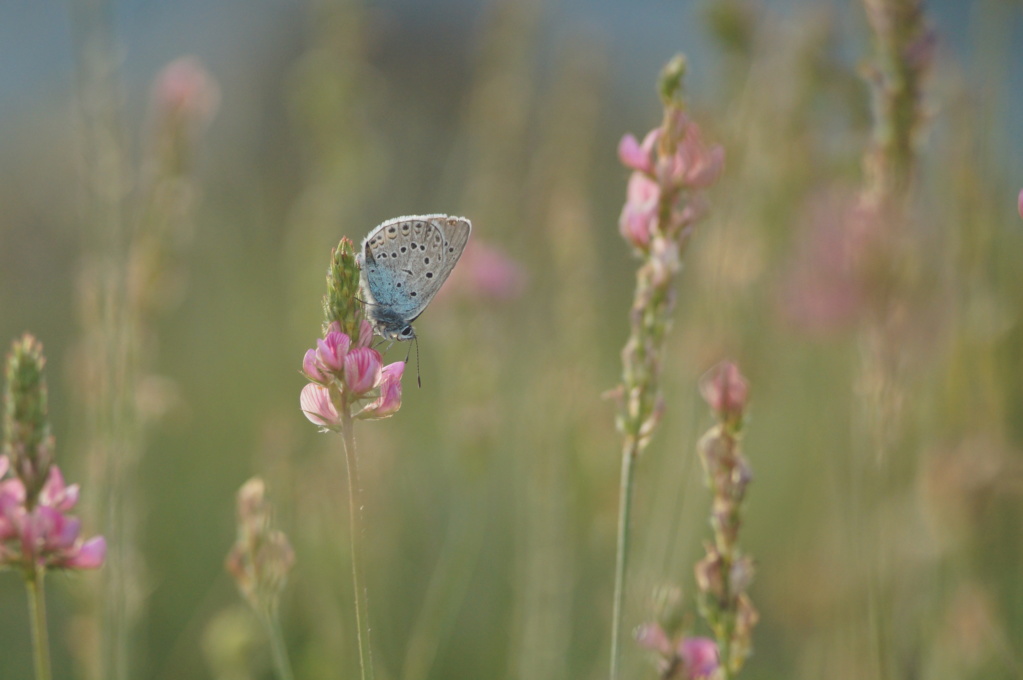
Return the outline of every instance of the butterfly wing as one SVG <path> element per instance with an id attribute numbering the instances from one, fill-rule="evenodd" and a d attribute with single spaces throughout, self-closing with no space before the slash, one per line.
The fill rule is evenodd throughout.
<path id="1" fill-rule="evenodd" d="M 359 257 L 369 294 L 376 306 L 374 316 L 388 325 L 410 322 L 419 316 L 435 295 L 464 250 L 471 228 L 469 221 L 463 218 L 443 215 L 396 217 L 379 225 L 365 239 Z"/>
<path id="2" fill-rule="evenodd" d="M 408 284 L 410 297 L 414 293 L 420 305 L 417 317 L 434 297 L 450 274 L 465 248 L 471 229 L 471 223 L 465 218 L 440 215 L 433 215 L 416 222 L 412 228 L 413 241 L 418 247 L 418 252 L 413 251 L 413 256 L 408 263 L 407 270 L 412 272 Z"/>

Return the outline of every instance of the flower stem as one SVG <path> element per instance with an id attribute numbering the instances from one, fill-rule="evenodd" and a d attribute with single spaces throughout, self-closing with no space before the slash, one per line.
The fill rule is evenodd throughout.
<path id="1" fill-rule="evenodd" d="M 291 668 L 278 617 L 276 611 L 269 611 L 263 613 L 263 621 L 267 631 L 271 649 L 271 654 L 276 675 L 279 680 L 293 680 L 294 676 Z"/>
<path id="2" fill-rule="evenodd" d="M 43 581 L 45 570 L 37 567 L 26 575 L 26 585 L 28 592 L 34 656 L 35 680 L 51 680 L 51 674 L 45 604 L 45 595 Z"/>
<path id="3" fill-rule="evenodd" d="M 368 595 L 363 582 L 361 547 L 362 531 L 362 517 L 361 490 L 358 478 L 356 445 L 354 435 L 351 405 L 346 402 L 340 411 L 342 431 L 347 465 L 349 492 L 350 549 L 359 652 L 361 680 L 372 680 L 374 676 L 369 635 L 368 608 Z"/>
<path id="4" fill-rule="evenodd" d="M 623 449 L 620 488 L 620 497 L 618 519 L 616 561 L 613 602 L 610 679 L 617 680 L 620 670 L 620 660 L 621 646 L 620 642 L 623 617 L 627 562 L 630 534 L 630 521 L 635 472 L 635 462 L 639 452 L 639 442 L 633 437 L 627 437 Z"/>

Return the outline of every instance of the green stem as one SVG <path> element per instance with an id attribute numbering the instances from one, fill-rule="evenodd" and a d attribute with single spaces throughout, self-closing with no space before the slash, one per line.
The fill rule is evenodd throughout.
<path id="1" fill-rule="evenodd" d="M 350 544 L 355 611 L 357 627 L 361 680 L 372 680 L 374 676 L 369 635 L 368 610 L 368 595 L 363 580 L 361 559 L 362 519 L 361 488 L 358 480 L 357 457 L 350 403 L 345 403 L 340 412 L 342 420 L 342 430 L 348 475 L 349 495 Z"/>
<path id="2" fill-rule="evenodd" d="M 34 656 L 35 676 L 36 680 L 52 680 L 50 663 L 45 604 L 45 594 L 43 581 L 45 570 L 37 567 L 26 575 L 26 585 L 28 592 Z"/>
<path id="3" fill-rule="evenodd" d="M 627 436 L 623 450 L 617 536 L 616 565 L 613 602 L 610 679 L 615 680 L 619 677 L 621 647 L 620 640 L 623 620 L 627 562 L 630 536 L 630 520 L 634 482 L 635 464 L 639 451 L 639 441 L 633 436 Z"/>
<path id="4" fill-rule="evenodd" d="M 266 628 L 271 648 L 271 654 L 274 667 L 278 680 L 293 680 L 294 676 L 290 664 L 279 620 L 276 611 L 269 611 L 263 613 L 264 624 Z"/>

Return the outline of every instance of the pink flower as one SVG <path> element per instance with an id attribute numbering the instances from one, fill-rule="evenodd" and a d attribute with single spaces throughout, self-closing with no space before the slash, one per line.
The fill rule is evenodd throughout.
<path id="1" fill-rule="evenodd" d="M 316 357 L 322 372 L 339 373 L 344 369 L 345 359 L 350 347 L 351 340 L 346 334 L 332 331 L 327 334 L 325 338 L 317 340 Z"/>
<path id="2" fill-rule="evenodd" d="M 209 121 L 215 113 L 219 105 L 220 93 L 216 82 L 196 57 L 182 57 L 171 62 L 158 74 L 153 87 L 153 99 L 155 107 L 169 115 L 184 117 L 203 124 Z"/>
<path id="3" fill-rule="evenodd" d="M 367 347 L 360 347 L 349 352 L 344 360 L 344 375 L 346 388 L 354 395 L 362 395 L 369 391 L 379 384 L 381 378 L 382 364 L 381 356 L 377 351 Z"/>
<path id="4" fill-rule="evenodd" d="M 627 191 L 627 199 L 621 214 L 619 224 L 620 232 L 625 240 L 638 249 L 644 250 L 648 247 L 652 234 L 657 226 L 660 195 L 660 188 L 657 183 L 642 173 L 637 171 L 632 174 L 629 181 Z"/>
<path id="5" fill-rule="evenodd" d="M 1018 206 L 1017 204 L 1019 214 L 1023 219 L 1023 190 L 1021 190 L 1018 197 Z"/>
<path id="6" fill-rule="evenodd" d="M 46 506 L 62 511 L 69 511 L 77 503 L 79 491 L 79 485 L 66 486 L 62 475 L 58 467 L 53 466 L 40 494 L 39 503 Z"/>
<path id="7" fill-rule="evenodd" d="M 706 373 L 700 381 L 700 390 L 704 399 L 715 413 L 725 420 L 741 415 L 745 407 L 748 397 L 748 384 L 740 372 L 737 365 L 729 361 L 723 361 Z"/>
<path id="8" fill-rule="evenodd" d="M 300 395 L 300 404 L 303 412 L 310 421 L 326 429 L 332 429 L 340 426 L 340 417 L 331 400 L 329 390 L 325 387 L 310 382 L 303 389 Z"/>
<path id="9" fill-rule="evenodd" d="M 701 680 L 712 677 L 717 670 L 719 663 L 716 643 L 709 638 L 680 636 L 675 642 L 671 640 L 659 624 L 645 624 L 636 631 L 636 640 L 641 646 L 657 653 L 661 658 L 661 672 L 680 667 L 681 675 L 671 674 L 672 678 L 679 677 L 688 680 Z"/>
<path id="10" fill-rule="evenodd" d="M 658 164 L 658 175 L 670 184 L 692 188 L 707 188 L 715 183 L 723 170 L 724 160 L 724 149 L 719 145 L 707 146 L 703 140 L 699 127 L 691 121 L 683 120 L 680 124 L 684 126 L 683 137 L 672 156 L 662 159 Z"/>
<path id="11" fill-rule="evenodd" d="M 618 154 L 622 164 L 631 169 L 650 175 L 654 174 L 654 157 L 655 147 L 661 131 L 658 127 L 648 133 L 641 145 L 631 133 L 623 136 L 618 147 Z"/>
<path id="12" fill-rule="evenodd" d="M 305 376 L 314 382 L 324 385 L 329 381 L 329 378 L 321 372 L 317 358 L 317 349 L 309 349 L 304 356 L 303 361 L 303 366 L 302 370 Z"/>
<path id="13" fill-rule="evenodd" d="M 37 505 L 30 511 L 26 508 L 24 487 L 19 480 L 10 480 L 0 483 L 0 563 L 25 567 L 36 565 L 46 568 L 87 569 L 100 567 L 105 557 L 105 541 L 101 536 L 84 541 L 80 537 L 81 521 L 65 513 L 76 504 L 78 497 L 78 485 L 66 486 L 58 467 L 53 465 L 39 497 Z"/>
<path id="14" fill-rule="evenodd" d="M 458 278 L 451 290 L 459 290 L 475 298 L 502 301 L 508 301 L 518 298 L 525 288 L 526 276 L 521 266 L 500 249 L 489 245 L 479 240 L 474 240 L 468 244 L 459 264 L 454 273 Z"/>
<path id="15" fill-rule="evenodd" d="M 405 362 L 396 362 L 388 365 L 382 369 L 379 388 L 381 393 L 378 398 L 369 404 L 358 414 L 358 418 L 369 419 L 378 419 L 388 417 L 398 411 L 401 405 L 402 391 L 402 377 L 406 366 Z"/>
<path id="16" fill-rule="evenodd" d="M 104 561 L 106 550 L 105 538 L 101 536 L 97 536 L 87 540 L 77 550 L 65 563 L 62 567 L 70 569 L 94 569 L 100 567 Z"/>
<path id="17" fill-rule="evenodd" d="M 718 654 L 716 642 L 706 637 L 689 637 L 684 639 L 677 645 L 677 654 L 683 659 L 687 678 L 699 679 L 712 677 L 718 667 Z"/>

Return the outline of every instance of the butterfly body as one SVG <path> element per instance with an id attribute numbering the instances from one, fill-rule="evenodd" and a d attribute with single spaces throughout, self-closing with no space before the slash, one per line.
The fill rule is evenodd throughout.
<path id="1" fill-rule="evenodd" d="M 379 335 L 389 340 L 410 340 L 416 337 L 411 324 L 423 311 L 439 290 L 463 252 L 472 228 L 468 219 L 439 214 L 417 216 L 403 216 L 386 221 L 374 228 L 363 241 L 357 259 L 362 272 L 362 286 L 367 315 Z"/>

